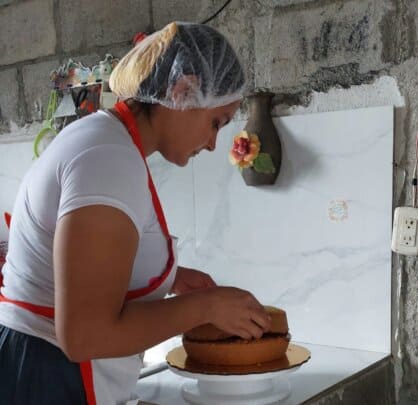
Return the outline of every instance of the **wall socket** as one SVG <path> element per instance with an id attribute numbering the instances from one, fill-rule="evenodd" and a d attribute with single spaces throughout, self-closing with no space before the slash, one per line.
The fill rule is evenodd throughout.
<path id="1" fill-rule="evenodd" d="M 417 231 L 418 227 L 418 208 L 410 207 L 396 207 L 394 214 L 394 218 L 391 249 L 397 253 L 407 255 L 418 255 Z"/>

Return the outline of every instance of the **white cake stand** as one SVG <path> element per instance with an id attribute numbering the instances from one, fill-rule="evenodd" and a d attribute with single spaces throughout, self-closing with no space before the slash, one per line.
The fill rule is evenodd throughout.
<path id="1" fill-rule="evenodd" d="M 285 357 L 274 362 L 257 365 L 252 368 L 239 369 L 232 367 L 215 367 L 199 365 L 189 360 L 182 346 L 173 349 L 167 355 L 168 368 L 174 373 L 193 380 L 184 383 L 182 387 L 183 398 L 189 403 L 196 405 L 264 405 L 273 404 L 290 396 L 291 388 L 287 375 L 295 371 L 310 358 L 310 352 L 306 348 L 294 344 L 290 344 L 286 353 Z"/>
<path id="2" fill-rule="evenodd" d="M 287 378 L 287 374 L 295 371 L 300 367 L 266 373 L 238 375 L 218 375 L 194 373 L 181 370 L 169 365 L 169 369 L 174 373 L 187 378 L 194 379 L 194 381 L 188 381 L 183 384 L 182 389 L 183 398 L 190 404 L 199 405 L 263 405 L 272 404 L 284 399 L 290 395 L 291 389 L 290 384 Z"/>

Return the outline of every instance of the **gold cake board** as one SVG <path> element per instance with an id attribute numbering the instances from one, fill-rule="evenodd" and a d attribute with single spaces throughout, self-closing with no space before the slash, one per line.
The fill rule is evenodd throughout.
<path id="1" fill-rule="evenodd" d="M 225 366 L 205 365 L 194 362 L 188 358 L 183 346 L 176 347 L 167 354 L 166 359 L 169 365 L 179 370 L 196 374 L 229 375 L 236 375 L 259 374 L 287 370 L 298 367 L 309 360 L 311 355 L 309 350 L 301 346 L 290 343 L 285 356 L 278 360 L 270 362 L 257 364 L 248 366 Z"/>

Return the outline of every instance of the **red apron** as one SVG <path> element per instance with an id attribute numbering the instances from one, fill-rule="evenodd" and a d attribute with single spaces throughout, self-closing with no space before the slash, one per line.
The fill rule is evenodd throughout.
<path id="1" fill-rule="evenodd" d="M 121 358 L 92 360 L 80 363 L 80 369 L 86 394 L 88 405 L 106 405 L 118 401 L 130 399 L 129 394 L 139 375 L 140 360 L 138 355 Z M 115 105 L 115 108 L 128 131 L 145 164 L 148 176 L 148 186 L 151 193 L 154 209 L 163 233 L 167 240 L 167 246 L 169 254 L 165 269 L 160 275 L 149 280 L 148 286 L 140 289 L 128 291 L 125 298 L 126 301 L 142 298 L 151 299 L 162 298 L 171 288 L 176 272 L 176 252 L 172 237 L 170 236 L 165 218 L 146 160 L 142 145 L 139 131 L 134 116 L 124 102 L 120 102 Z M 26 302 L 8 299 L 0 294 L 0 302 L 7 302 L 18 306 L 38 315 L 54 319 L 54 308 L 42 306 Z M 127 385 L 126 381 L 128 374 L 131 381 Z M 0 271 L 0 287 L 2 281 Z M 120 396 L 125 395 L 126 399 Z"/>

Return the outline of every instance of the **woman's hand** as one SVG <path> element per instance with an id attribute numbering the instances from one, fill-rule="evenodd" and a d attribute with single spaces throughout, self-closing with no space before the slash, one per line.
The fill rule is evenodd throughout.
<path id="1" fill-rule="evenodd" d="M 211 277 L 207 274 L 203 272 L 196 270 L 178 266 L 177 273 L 171 291 L 172 294 L 180 295 L 196 290 L 208 288 L 217 286 Z"/>
<path id="2" fill-rule="evenodd" d="M 240 289 L 232 287 L 217 287 L 208 290 L 208 295 L 209 301 L 207 304 L 208 317 L 209 321 L 220 329 L 244 339 L 259 338 L 271 328 L 271 317 L 265 310 L 263 306 L 250 292 Z"/>

